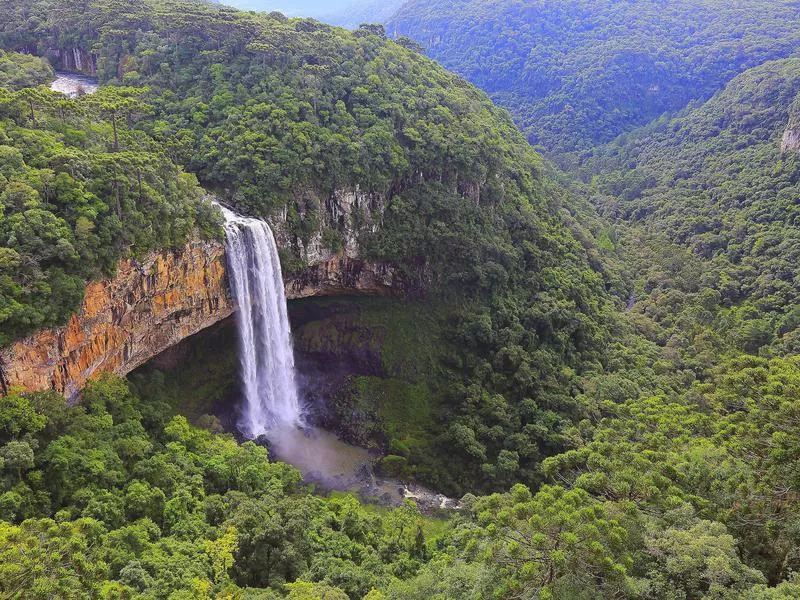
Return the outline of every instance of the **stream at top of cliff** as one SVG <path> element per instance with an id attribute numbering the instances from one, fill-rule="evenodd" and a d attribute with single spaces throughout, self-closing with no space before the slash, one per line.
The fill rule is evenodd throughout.
<path id="1" fill-rule="evenodd" d="M 79 74 L 57 71 L 56 78 L 50 85 L 50 89 L 63 94 L 70 98 L 75 98 L 87 94 L 92 94 L 96 92 L 99 86 L 98 78 Z"/>

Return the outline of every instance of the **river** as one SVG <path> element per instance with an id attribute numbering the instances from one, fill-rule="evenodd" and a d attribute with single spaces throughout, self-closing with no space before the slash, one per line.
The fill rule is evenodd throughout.
<path id="1" fill-rule="evenodd" d="M 404 499 L 413 499 L 423 513 L 434 514 L 440 510 L 459 508 L 460 502 L 422 486 L 389 478 L 382 478 L 375 475 L 373 469 L 374 463 L 380 455 L 342 441 L 334 433 L 318 427 L 301 428 L 289 428 L 268 432 L 264 437 L 268 439 L 272 455 L 276 458 L 292 465 L 302 473 L 305 482 L 314 484 L 322 491 L 338 490 L 357 493 L 364 501 L 374 501 L 387 506 L 401 505 Z"/>
<path id="2" fill-rule="evenodd" d="M 92 94 L 96 92 L 98 88 L 98 78 L 79 74 L 63 72 L 56 72 L 56 79 L 50 84 L 50 89 L 54 91 L 60 92 L 70 98 L 74 98 L 86 94 Z"/>

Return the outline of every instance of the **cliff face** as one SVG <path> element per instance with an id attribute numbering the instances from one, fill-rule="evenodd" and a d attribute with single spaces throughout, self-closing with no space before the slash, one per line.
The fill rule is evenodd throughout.
<path id="1" fill-rule="evenodd" d="M 236 310 L 228 291 L 224 246 L 218 242 L 191 242 L 183 250 L 154 253 L 141 263 L 130 260 L 121 261 L 116 278 L 88 284 L 83 305 L 65 327 L 41 330 L 0 351 L 0 392 L 15 387 L 28 391 L 53 389 L 74 399 L 87 382 L 107 371 L 124 375 L 184 339 L 230 316 Z M 356 294 L 383 295 L 400 288 L 399 279 L 392 267 L 372 264 L 342 253 L 292 275 L 285 281 L 287 298 Z"/>
<path id="2" fill-rule="evenodd" d="M 221 243 L 195 241 L 179 251 L 153 253 L 140 263 L 132 260 L 122 260 L 115 278 L 88 284 L 83 305 L 65 327 L 42 330 L 0 351 L 0 377 L 5 387 L 20 387 L 27 391 L 54 389 L 73 399 L 87 381 L 104 372 L 125 374 L 175 343 L 232 314 L 234 309 L 227 290 L 224 248 Z"/>
<path id="3" fill-rule="evenodd" d="M 384 295 L 401 291 L 403 287 L 399 273 L 393 266 L 362 260 L 358 239 L 361 232 L 375 232 L 380 226 L 386 199 L 382 194 L 363 191 L 357 187 L 349 190 L 339 189 L 326 198 L 321 197 L 313 190 L 307 190 L 298 194 L 295 200 L 295 206 L 314 207 L 322 216 L 322 222 L 305 242 L 291 234 L 285 214 L 272 219 L 270 224 L 280 248 L 294 247 L 309 267 L 285 277 L 287 299 L 295 299 L 316 296 L 348 295 Z M 325 231 L 335 233 L 342 247 L 335 251 L 325 246 Z M 308 217 L 301 212 L 300 218 Z"/>
<path id="4" fill-rule="evenodd" d="M 362 232 L 375 232 L 381 225 L 383 212 L 386 202 L 386 197 L 380 193 L 362 191 L 358 186 L 353 189 L 338 189 L 328 196 L 320 195 L 316 190 L 310 189 L 297 191 L 293 203 L 301 220 L 314 219 L 314 215 L 318 215 L 319 219 L 313 232 L 307 239 L 303 240 L 293 234 L 289 225 L 287 212 L 275 215 L 269 220 L 279 248 L 293 248 L 308 265 L 319 265 L 334 259 L 339 253 L 353 260 L 360 256 L 358 237 Z M 341 244 L 341 250 L 335 251 L 325 246 L 325 232 L 335 234 Z"/>
<path id="5" fill-rule="evenodd" d="M 789 150 L 800 150 L 800 125 L 793 128 L 791 127 L 786 129 L 782 138 L 781 151 L 785 152 Z"/>
<path id="6" fill-rule="evenodd" d="M 788 124 L 781 141 L 781 152 L 785 152 L 789 150 L 800 150 L 800 94 L 798 94 L 793 103 L 790 109 L 790 115 Z"/>
<path id="7" fill-rule="evenodd" d="M 55 60 L 54 62 L 63 70 L 79 73 L 92 76 L 97 76 L 97 61 L 95 55 L 75 47 L 69 48 L 59 48 L 50 50 L 49 52 Z"/>
<path id="8" fill-rule="evenodd" d="M 236 310 L 228 289 L 224 247 L 223 243 L 194 241 L 179 251 L 166 251 L 152 254 L 140 264 L 130 260 L 122 261 L 114 279 L 91 283 L 87 288 L 83 305 L 65 327 L 40 331 L 0 351 L 0 392 L 11 387 L 20 387 L 26 391 L 55 389 L 69 398 L 76 397 L 87 381 L 105 372 L 126 374 L 187 337 L 230 316 Z M 280 248 L 295 248 L 308 266 L 285 277 L 286 297 L 291 300 L 313 296 L 353 295 L 386 295 L 402 291 L 403 285 L 399 271 L 391 265 L 376 264 L 359 258 L 358 235 L 364 231 L 375 231 L 380 225 L 384 202 L 383 196 L 356 190 L 338 191 L 324 199 L 310 190 L 299 194 L 297 204 L 321 215 L 322 219 L 315 231 L 305 242 L 292 235 L 285 215 L 278 215 L 270 222 Z M 324 246 L 324 231 L 336 232 L 341 247 L 335 251 Z"/>
<path id="9" fill-rule="evenodd" d="M 296 299 L 314 296 L 358 295 L 385 295 L 398 292 L 402 287 L 398 274 L 392 266 L 373 263 L 339 254 L 326 261 L 300 271 L 285 279 L 287 299 Z"/>

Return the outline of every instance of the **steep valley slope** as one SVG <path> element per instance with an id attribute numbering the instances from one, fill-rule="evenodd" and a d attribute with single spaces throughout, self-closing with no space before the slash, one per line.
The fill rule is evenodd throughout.
<path id="1" fill-rule="evenodd" d="M 246 213 L 265 217 L 276 231 L 288 287 L 302 297 L 288 302 L 307 394 L 321 398 L 319 419 L 350 441 L 382 450 L 381 471 L 401 479 L 415 478 L 462 497 L 461 510 L 424 518 L 412 503 L 391 511 L 364 504 L 350 495 L 314 493 L 293 469 L 253 442 L 238 443 L 211 414 L 238 383 L 230 319 L 184 340 L 125 380 L 110 375 L 91 381 L 73 406 L 56 392 L 10 393 L 0 399 L 0 595 L 33 597 L 417 600 L 476 598 L 773 600 L 799 597 L 800 433 L 796 236 L 799 170 L 793 139 L 798 121 L 797 2 L 518 2 L 459 1 L 443 20 L 440 2 L 412 3 L 415 29 L 431 15 L 430 50 L 471 65 L 461 52 L 478 50 L 480 68 L 463 74 L 491 81 L 548 91 L 528 113 L 528 98 L 509 104 L 528 136 L 558 155 L 564 174 L 544 161 L 487 95 L 371 26 L 347 32 L 306 19 L 244 13 L 202 2 L 147 0 L 0 0 L 2 48 L 37 53 L 63 68 L 75 57 L 95 67 L 104 86 L 96 97 L 66 101 L 34 86 L 52 77 L 48 63 L 8 51 L 0 60 L 9 81 L 0 93 L 0 320 L 3 345 L 68 319 L 90 281 L 114 276 L 114 266 L 193 243 L 219 244 L 219 219 L 202 200 L 203 187 Z M 351 275 L 366 272 L 368 282 L 390 282 L 385 295 Z M 521 18 L 524 26 L 507 28 L 493 16 Z"/>
<path id="2" fill-rule="evenodd" d="M 18 0 L 10 3 L 14 18 L 0 38 L 7 47 L 32 50 L 58 63 L 70 47 L 94 54 L 107 99 L 98 115 L 118 134 L 108 155 L 124 154 L 133 135 L 152 136 L 171 159 L 195 173 L 202 184 L 244 213 L 267 217 L 277 234 L 286 277 L 302 283 L 309 268 L 341 256 L 390 266 L 394 284 L 406 298 L 429 299 L 441 304 L 432 326 L 451 343 L 433 355 L 430 408 L 436 435 L 415 436 L 412 431 L 396 431 L 396 441 L 408 446 L 409 473 L 419 472 L 446 492 L 509 484 L 520 477 L 536 482 L 540 459 L 564 446 L 563 430 L 581 416 L 582 407 L 573 399 L 574 380 L 586 370 L 602 369 L 602 350 L 615 300 L 606 290 L 608 275 L 598 261 L 590 261 L 591 239 L 576 240 L 574 224 L 561 212 L 562 191 L 543 174 L 542 162 L 502 111 L 495 108 L 484 94 L 427 59 L 400 46 L 368 27 L 351 33 L 308 20 L 247 13 L 200 3 L 143 2 L 117 12 L 98 2 L 83 3 L 80 12 L 67 5 Z M 480 398 L 489 398 L 499 421 L 488 424 Z M 388 391 L 404 403 L 408 389 L 398 385 Z M 435 457 L 454 453 L 457 458 L 447 466 Z M 20 113 L 17 122 L 34 126 L 29 114 Z M 136 181 L 135 168 L 123 165 L 129 177 Z M 411 344 L 402 350 L 412 356 L 416 349 Z M 42 167 L 64 169 L 51 161 Z"/>
<path id="3" fill-rule="evenodd" d="M 797 0 L 721 2 L 660 1 L 500 0 L 413 0 L 402 5 L 385 26 L 392 35 L 408 35 L 424 47 L 429 55 L 489 93 L 495 101 L 509 110 L 530 141 L 556 156 L 578 153 L 659 117 L 663 113 L 679 110 L 692 100 L 706 100 L 736 74 L 771 59 L 786 57 L 797 51 L 800 11 Z"/>

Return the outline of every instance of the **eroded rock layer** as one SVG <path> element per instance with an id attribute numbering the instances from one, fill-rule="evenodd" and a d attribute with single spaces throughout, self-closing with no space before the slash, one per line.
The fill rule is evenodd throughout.
<path id="1" fill-rule="evenodd" d="M 26 391 L 54 389 L 70 398 L 75 397 L 86 382 L 104 372 L 127 373 L 170 346 L 232 314 L 234 309 L 227 288 L 224 247 L 220 242 L 194 241 L 181 250 L 152 253 L 143 261 L 122 260 L 115 278 L 91 283 L 87 286 L 83 305 L 65 327 L 41 330 L 0 351 L 0 372 L 4 388 L 19 387 Z"/>
<path id="2" fill-rule="evenodd" d="M 286 279 L 286 299 L 296 299 L 314 296 L 329 296 L 353 294 L 362 295 L 383 295 L 400 291 L 402 286 L 395 268 L 389 265 L 374 263 L 340 254 L 326 261 L 299 271 Z"/>
<path id="3" fill-rule="evenodd" d="M 124 375 L 184 339 L 230 316 L 236 310 L 228 288 L 224 245 L 220 242 L 194 241 L 181 250 L 152 253 L 144 261 L 125 260 L 120 263 L 117 275 L 111 279 L 89 283 L 83 305 L 64 327 L 41 330 L 0 351 L 0 392 L 13 388 L 31 391 L 53 389 L 74 399 L 87 382 L 107 371 Z M 365 261 L 341 253 L 296 273 L 286 279 L 286 298 L 291 299 L 319 296 L 358 294 L 381 295 L 403 289 L 394 268 Z"/>

